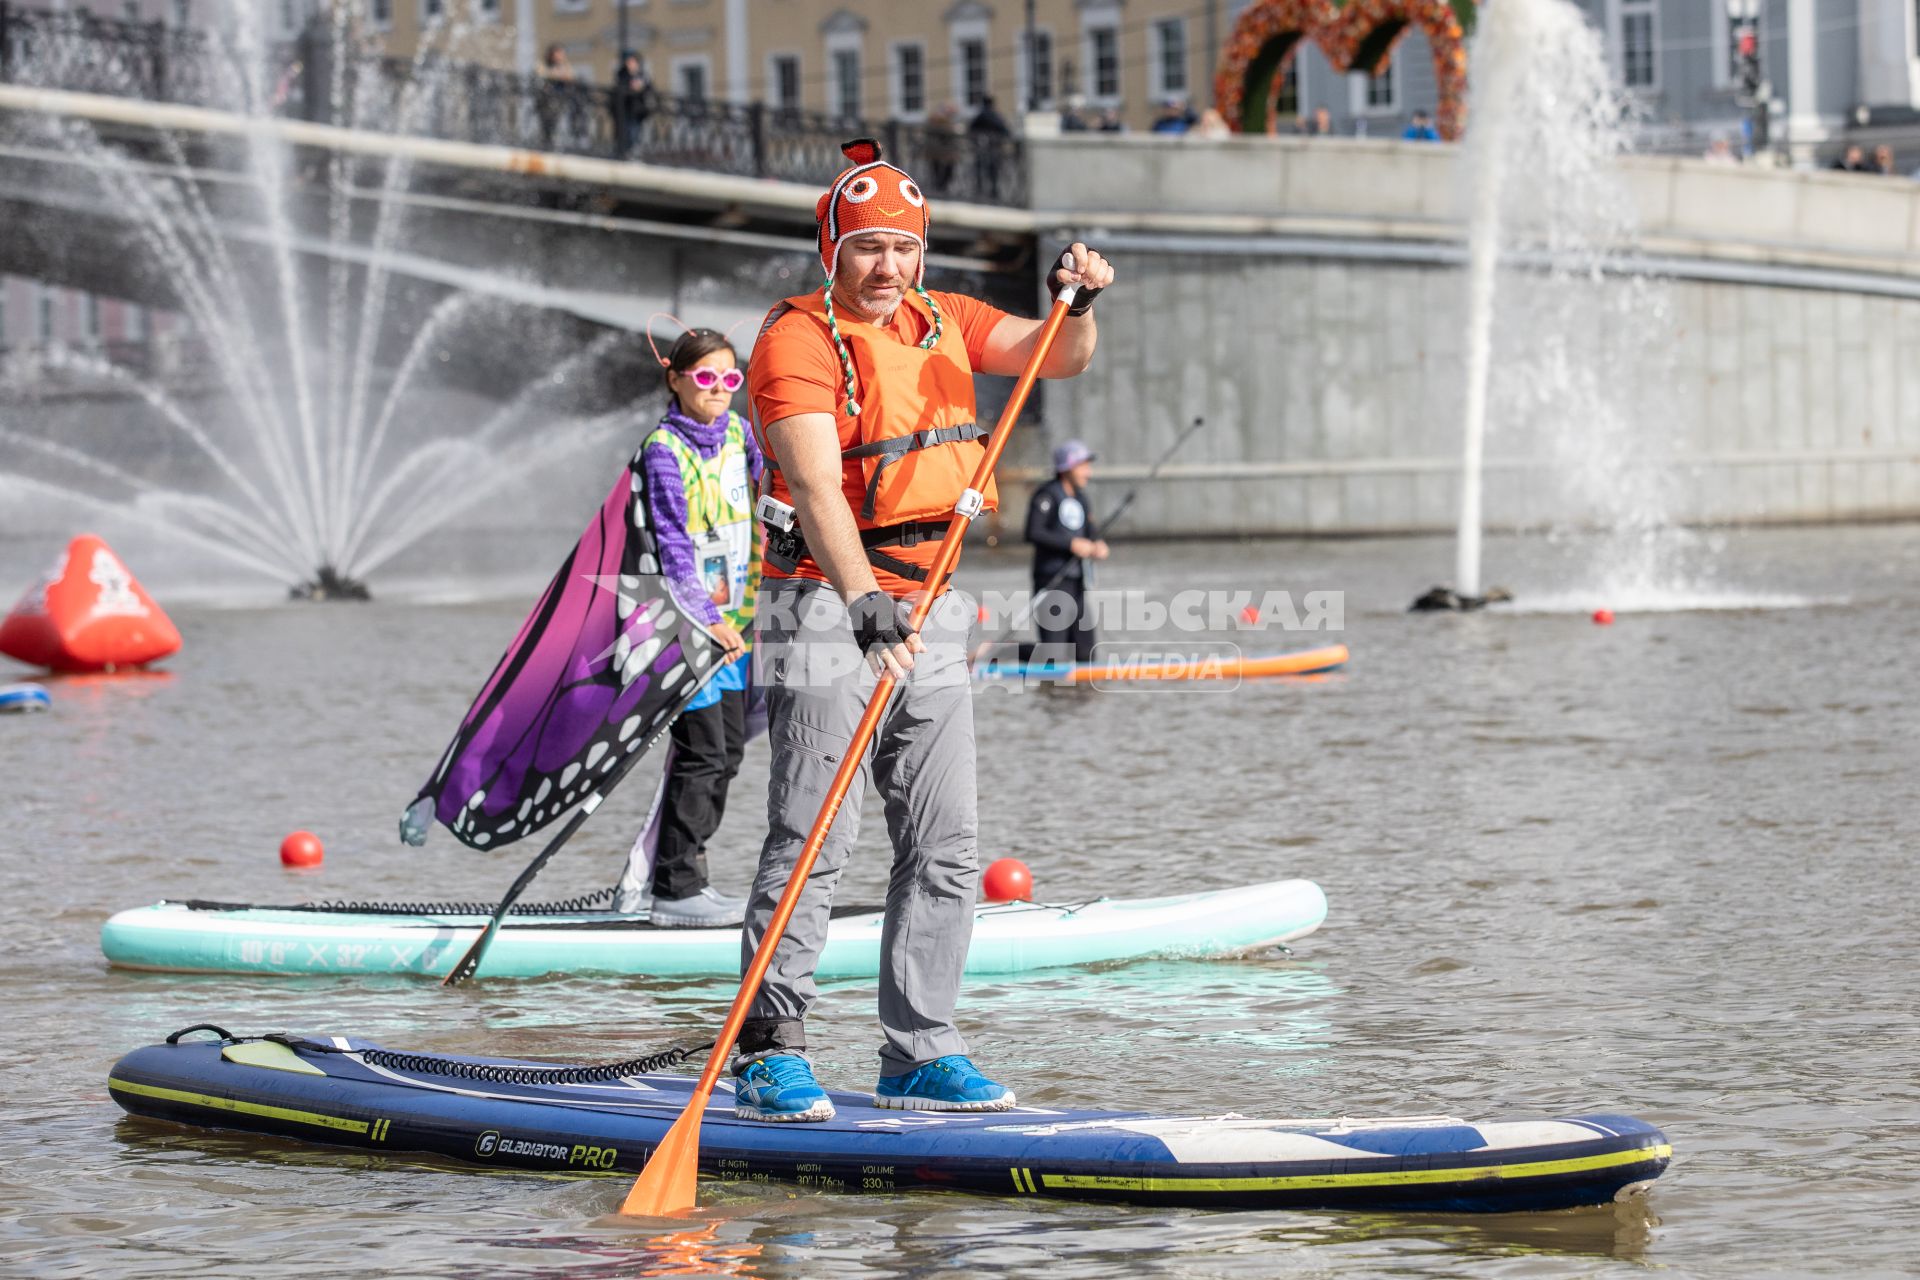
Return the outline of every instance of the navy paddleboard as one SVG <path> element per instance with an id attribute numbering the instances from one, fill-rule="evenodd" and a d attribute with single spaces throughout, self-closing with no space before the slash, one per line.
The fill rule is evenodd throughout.
<path id="1" fill-rule="evenodd" d="M 888 1192 L 916 1188 L 1213 1208 L 1315 1208 L 1511 1212 L 1603 1204 L 1639 1191 L 1666 1169 L 1672 1148 L 1654 1125 L 1614 1114 L 1476 1124 L 1447 1116 L 1260 1120 L 1236 1115 L 1186 1116 L 1026 1107 L 999 1113 L 934 1113 L 875 1109 L 869 1095 L 833 1092 L 838 1117 L 826 1123 L 770 1124 L 736 1120 L 724 1080 L 703 1120 L 700 1171 L 720 1178 L 787 1182 L 822 1191 Z M 636 1174 L 690 1097 L 693 1081 L 684 1075 L 648 1074 L 588 1083 L 515 1083 L 516 1070 L 552 1067 L 515 1060 L 400 1056 L 348 1037 L 289 1037 L 290 1044 L 256 1039 L 169 1042 L 128 1053 L 110 1072 L 110 1095 L 129 1113 L 205 1128 L 241 1130 L 363 1150 L 433 1154 L 488 1167 Z"/>

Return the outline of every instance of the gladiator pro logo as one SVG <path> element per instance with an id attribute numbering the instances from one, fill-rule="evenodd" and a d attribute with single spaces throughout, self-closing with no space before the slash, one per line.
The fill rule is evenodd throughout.
<path id="1" fill-rule="evenodd" d="M 570 1166 L 609 1170 L 615 1167 L 618 1148 L 590 1146 L 583 1144 L 568 1145 L 503 1137 L 498 1131 L 488 1130 L 479 1135 L 475 1144 L 475 1154 L 481 1158 L 491 1158 L 496 1155 L 551 1160 Z"/>

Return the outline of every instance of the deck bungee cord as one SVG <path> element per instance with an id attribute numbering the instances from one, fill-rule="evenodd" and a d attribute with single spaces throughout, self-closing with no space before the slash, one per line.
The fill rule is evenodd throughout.
<path id="1" fill-rule="evenodd" d="M 179 904 L 194 911 L 273 911 L 384 916 L 489 916 L 499 905 L 498 900 L 398 902 L 366 901 L 342 899 L 294 904 L 255 904 L 186 898 Z M 598 911 L 613 900 L 617 886 L 607 887 L 558 901 L 529 903 L 515 902 L 509 906 L 506 915 L 530 917 L 569 915 Z"/>
<path id="2" fill-rule="evenodd" d="M 690 1046 L 675 1046 L 633 1059 L 613 1063 L 573 1066 L 524 1066 L 365 1047 L 346 1047 L 280 1032 L 240 1037 L 213 1023 L 197 1023 L 167 1035 L 166 1044 L 180 1044 L 184 1037 L 203 1031 L 215 1033 L 221 1044 L 273 1043 L 298 1053 L 342 1055 L 389 1071 L 434 1075 L 480 1082 L 516 1085 L 554 1085 L 608 1083 L 674 1068 L 712 1047 L 712 1042 Z"/>

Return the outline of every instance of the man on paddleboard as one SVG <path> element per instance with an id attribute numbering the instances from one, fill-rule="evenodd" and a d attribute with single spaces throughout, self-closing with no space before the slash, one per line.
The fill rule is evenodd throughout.
<path id="1" fill-rule="evenodd" d="M 972 384 L 974 371 L 1013 376 L 1024 368 L 1042 326 L 970 297 L 924 289 L 928 201 L 907 173 L 883 160 L 878 144 L 864 138 L 842 148 L 852 162 L 816 204 L 823 287 L 775 306 L 754 347 L 748 386 L 768 463 L 760 514 L 768 524 L 765 575 L 754 649 L 755 679 L 766 689 L 772 759 L 768 834 L 747 910 L 742 966 L 754 955 L 882 669 L 899 678 L 865 763 L 832 827 L 743 1027 L 734 1066 L 737 1115 L 768 1121 L 825 1120 L 835 1112 L 806 1058 L 804 1019 L 818 993 L 813 974 L 826 937 L 834 886 L 856 837 L 866 780 L 878 781 L 894 852 L 882 942 L 878 1010 L 884 1036 L 875 1105 L 904 1109 L 990 1111 L 1012 1107 L 1015 1095 L 973 1066 L 953 1015 L 972 928 L 978 873 L 974 739 L 965 643 L 974 610 L 954 591 L 935 602 L 921 634 L 908 629 L 908 600 L 925 580 L 943 533 L 983 453 Z M 1113 269 L 1097 254 L 1075 243 L 1069 266 L 1049 272 L 1052 289 L 1078 283 L 1079 294 L 1040 372 L 1042 377 L 1071 378 L 1087 367 L 1096 345 L 1092 298 L 1113 281 Z"/>

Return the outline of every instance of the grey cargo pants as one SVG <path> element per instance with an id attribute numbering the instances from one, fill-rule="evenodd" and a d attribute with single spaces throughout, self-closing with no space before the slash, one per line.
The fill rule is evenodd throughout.
<path id="1" fill-rule="evenodd" d="M 893 694 L 871 748 L 842 805 L 746 1021 L 738 1046 L 742 1054 L 805 1049 L 804 1017 L 819 993 L 813 976 L 826 936 L 834 888 L 858 833 L 862 802 L 869 779 L 879 784 L 894 855 L 886 897 L 878 998 L 883 1075 L 900 1074 L 939 1057 L 968 1051 L 952 1019 L 971 935 L 978 877 L 975 748 L 966 643 L 973 614 L 972 600 L 951 589 L 936 603 L 921 634 L 927 648 Z M 754 639 L 755 680 L 765 690 L 772 755 L 766 839 L 748 906 L 743 939 L 743 971 L 756 950 L 877 681 L 855 647 L 848 614 L 836 590 L 823 583 L 786 578 L 763 584 Z"/>

